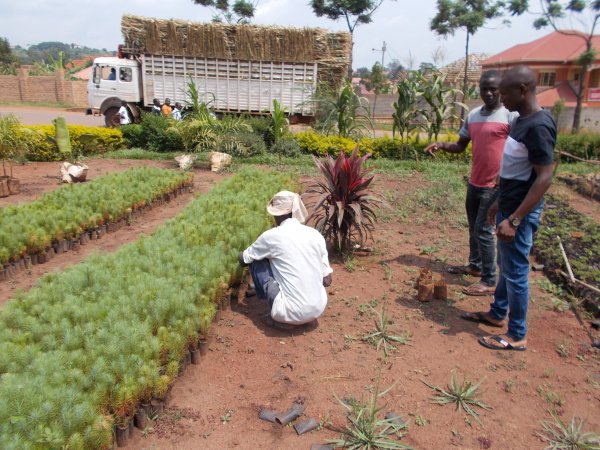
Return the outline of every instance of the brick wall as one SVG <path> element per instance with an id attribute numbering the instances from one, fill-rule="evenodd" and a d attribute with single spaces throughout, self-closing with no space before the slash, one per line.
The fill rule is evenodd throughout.
<path id="1" fill-rule="evenodd" d="M 48 76 L 29 76 L 27 72 L 29 68 L 21 67 L 17 76 L 0 76 L 0 101 L 7 102 L 36 102 L 69 104 L 80 107 L 87 107 L 87 82 L 76 80 L 64 80 L 64 71 L 57 71 L 54 75 Z"/>

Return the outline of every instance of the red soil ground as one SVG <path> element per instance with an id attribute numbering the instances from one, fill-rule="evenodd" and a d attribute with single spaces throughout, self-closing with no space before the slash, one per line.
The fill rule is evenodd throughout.
<path id="1" fill-rule="evenodd" d="M 551 298 L 541 287 L 548 282 L 541 273 L 532 272 L 529 317 L 529 349 L 525 352 L 506 352 L 486 350 L 477 343 L 477 336 L 499 332 L 494 328 L 459 320 L 460 312 L 485 310 L 492 297 L 465 297 L 459 290 L 473 280 L 445 274 L 445 264 L 464 262 L 467 255 L 467 230 L 453 227 L 447 219 L 419 212 L 404 219 L 391 215 L 377 226 L 373 251 L 346 261 L 333 261 L 334 282 L 329 291 L 329 306 L 317 325 L 288 332 L 268 328 L 261 320 L 266 307 L 254 297 L 232 307 L 213 328 L 214 343 L 199 365 L 191 365 L 175 383 L 166 413 L 143 432 L 136 430 L 126 449 L 305 449 L 339 435 L 326 427 L 299 437 L 291 426 L 282 427 L 257 419 L 261 406 L 283 412 L 296 400 L 306 405 L 305 416 L 339 426 L 345 426 L 344 409 L 336 398 L 368 400 L 378 383 L 382 390 L 396 383 L 380 401 L 381 415 L 393 410 L 409 423 L 409 432 L 402 442 L 418 449 L 536 449 L 545 447 L 539 436 L 542 420 L 552 419 L 548 411 L 553 410 L 567 423 L 574 416 L 586 419 L 585 429 L 600 431 L 600 352 L 591 348 L 587 332 L 571 312 L 555 312 Z M 14 287 L 28 288 L 43 271 L 66 267 L 81 260 L 93 249 L 109 252 L 151 230 L 181 210 L 193 197 L 185 194 L 164 207 L 150 211 L 139 223 L 89 244 L 77 253 L 66 253 L 41 266 L 36 266 L 31 275 L 19 274 Z M 483 381 L 479 398 L 494 409 L 480 412 L 482 425 L 459 409 L 430 403 L 434 392 L 422 382 L 445 387 L 454 371 L 460 380 Z M 379 312 L 384 304 L 391 319 L 390 332 L 396 335 L 410 335 L 409 345 L 401 346 L 384 361 L 383 354 L 360 338 L 375 329 L 375 317 L 369 305 Z M 413 284 L 421 267 L 429 267 L 449 282 L 449 301 L 416 302 Z M 10 201 L 26 201 L 57 186 L 43 175 L 55 175 L 57 165 L 31 164 L 18 174 L 24 185 L 24 197 L 10 197 Z M 374 187 L 382 191 L 393 191 L 400 199 L 407 198 L 425 181 L 418 174 L 401 177 L 381 175 Z M 92 176 L 138 164 L 169 165 L 148 162 L 94 161 Z M 196 192 L 203 192 L 220 177 L 204 171 L 196 172 Z M 420 254 L 424 246 L 437 246 L 436 261 Z M 0 284 L 0 298 L 5 300 L 12 292 L 11 282 Z M 575 196 L 573 203 L 584 201 Z"/>

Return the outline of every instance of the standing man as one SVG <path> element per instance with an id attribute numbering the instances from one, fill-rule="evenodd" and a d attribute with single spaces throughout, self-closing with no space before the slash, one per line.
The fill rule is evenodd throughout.
<path id="1" fill-rule="evenodd" d="M 128 110 L 127 107 L 127 102 L 124 100 L 122 100 L 120 110 L 119 108 L 118 112 L 120 123 L 120 125 L 126 125 L 131 123 Z"/>
<path id="2" fill-rule="evenodd" d="M 504 146 L 510 130 L 510 125 L 518 114 L 509 112 L 501 103 L 499 89 L 502 76 L 498 70 L 491 70 L 483 73 L 479 81 L 480 93 L 483 105 L 471 111 L 459 132 L 459 140 L 455 143 L 437 142 L 430 145 L 424 150 L 432 155 L 440 149 L 450 153 L 460 153 L 465 151 L 468 145 L 472 140 L 472 165 L 465 204 L 469 227 L 469 263 L 464 266 L 451 266 L 447 269 L 449 273 L 470 275 L 481 278 L 480 281 L 464 288 L 463 292 L 468 295 L 493 295 L 496 283 L 496 245 L 493 227 L 487 220 L 487 212 L 496 194 L 496 183 L 501 163 Z"/>
<path id="3" fill-rule="evenodd" d="M 182 115 L 181 111 L 182 109 L 182 105 L 178 102 L 176 102 L 173 109 L 172 114 L 173 119 L 177 121 L 181 121 L 182 119 Z"/>
<path id="4" fill-rule="evenodd" d="M 163 117 L 170 117 L 172 112 L 172 108 L 170 105 L 170 98 L 166 98 L 164 103 L 161 109 Z"/>
<path id="5" fill-rule="evenodd" d="M 500 175 L 499 200 L 489 209 L 488 216 L 490 223 L 495 223 L 498 241 L 500 276 L 489 312 L 480 312 L 463 315 L 465 319 L 502 327 L 508 314 L 508 329 L 506 334 L 481 337 L 478 342 L 485 347 L 496 350 L 525 350 L 527 346 L 526 336 L 527 326 L 529 256 L 533 241 L 533 236 L 538 228 L 543 205 L 543 196 L 551 184 L 553 173 L 553 156 L 557 133 L 555 123 L 550 113 L 540 108 L 536 98 L 536 75 L 528 66 L 518 66 L 506 71 L 500 86 L 501 100 L 510 111 L 517 111 L 520 115 L 511 128 L 505 147 Z"/>
<path id="6" fill-rule="evenodd" d="M 161 114 L 161 106 L 160 101 L 158 98 L 154 98 L 153 101 L 152 114 L 160 116 Z"/>
<path id="7" fill-rule="evenodd" d="M 300 325 L 313 321 L 323 313 L 327 304 L 327 294 L 325 288 L 331 284 L 333 271 L 330 266 L 324 238 L 318 231 L 303 224 L 307 217 L 307 212 L 298 194 L 287 191 L 281 191 L 274 196 L 267 206 L 267 210 L 274 218 L 277 226 L 264 232 L 253 244 L 240 254 L 239 259 L 242 265 L 249 265 L 257 295 L 268 302 L 270 313 L 267 321 L 269 325 L 275 326 L 279 324 Z"/>

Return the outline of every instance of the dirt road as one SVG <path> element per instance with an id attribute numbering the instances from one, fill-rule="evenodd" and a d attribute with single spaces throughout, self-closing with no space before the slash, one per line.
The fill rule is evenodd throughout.
<path id="1" fill-rule="evenodd" d="M 93 126 L 104 126 L 104 117 L 87 115 L 82 111 L 69 111 L 65 109 L 57 108 L 29 106 L 0 105 L 0 115 L 13 113 L 18 117 L 22 124 L 29 125 L 46 124 L 50 124 L 53 119 L 60 115 L 64 116 L 68 124 L 73 124 Z"/>

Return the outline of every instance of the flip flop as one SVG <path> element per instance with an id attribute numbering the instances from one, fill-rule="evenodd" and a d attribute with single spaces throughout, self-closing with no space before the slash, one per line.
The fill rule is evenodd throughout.
<path id="1" fill-rule="evenodd" d="M 461 319 L 475 323 L 479 323 L 491 326 L 500 328 L 504 326 L 504 323 L 499 324 L 489 321 L 486 316 L 484 312 L 476 312 L 472 313 L 462 313 L 460 316 Z"/>
<path id="2" fill-rule="evenodd" d="M 476 270 L 471 267 L 467 265 L 465 266 L 448 266 L 446 270 L 447 270 L 447 272 L 451 274 L 468 275 L 477 277 L 481 276 L 481 272 Z"/>
<path id="3" fill-rule="evenodd" d="M 515 346 L 498 335 L 492 335 L 487 338 L 500 344 L 500 347 L 489 343 L 482 336 L 478 340 L 479 344 L 489 349 L 496 350 L 507 350 L 520 351 L 524 351 L 528 348 L 525 346 Z"/>
<path id="4" fill-rule="evenodd" d="M 475 283 L 462 289 L 462 292 L 467 295 L 474 296 L 484 296 L 493 295 L 495 291 L 495 286 L 488 286 L 482 283 Z"/>

